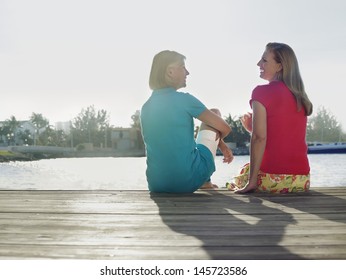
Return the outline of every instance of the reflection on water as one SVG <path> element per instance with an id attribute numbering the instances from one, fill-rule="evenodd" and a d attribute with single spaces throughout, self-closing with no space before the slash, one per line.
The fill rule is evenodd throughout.
<path id="1" fill-rule="evenodd" d="M 146 158 L 74 158 L 70 159 L 54 159 L 29 162 L 22 162 L 0 163 L 0 189 L 32 189 L 51 190 L 64 189 L 77 190 L 98 189 L 113 190 L 130 189 L 147 189 L 145 176 Z M 346 173 L 344 172 L 346 164 L 346 154 L 338 154 L 336 155 L 309 155 L 311 170 L 311 187 L 346 186 Z M 237 156 L 231 164 L 222 164 L 222 157 L 216 157 L 216 164 L 217 170 L 212 179 L 219 187 L 223 187 L 232 177 L 236 175 L 241 166 L 249 161 L 249 156 Z"/>

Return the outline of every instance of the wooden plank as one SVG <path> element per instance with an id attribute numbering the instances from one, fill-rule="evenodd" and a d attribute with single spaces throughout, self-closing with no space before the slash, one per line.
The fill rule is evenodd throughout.
<path id="1" fill-rule="evenodd" d="M 178 247 L 187 246 L 195 247 L 210 246 L 260 246 L 264 247 L 271 246 L 280 246 L 284 247 L 291 246 L 346 246 L 346 241 L 343 234 L 339 234 L 327 235 L 323 234 L 299 235 L 286 235 L 283 237 L 279 235 L 270 235 L 248 236 L 241 235 L 223 236 L 203 236 L 199 238 L 190 236 L 183 234 L 168 234 L 163 231 L 162 236 L 158 237 L 158 233 L 145 235 L 141 234 L 137 236 L 118 236 L 116 232 L 112 234 L 103 234 L 97 233 L 76 235 L 79 233 L 59 234 L 54 235 L 42 233 L 38 234 L 1 234 L 0 237 L 4 239 L 0 244 L 0 246 L 6 246 L 11 247 L 12 245 L 35 246 L 39 248 L 44 245 L 47 246 L 105 246 L 138 246 L 136 247 L 160 246 L 165 250 L 173 250 Z"/>
<path id="2" fill-rule="evenodd" d="M 193 194 L 180 195 L 162 194 L 151 195 L 148 191 L 23 191 L 4 190 L 0 191 L 0 259 L 43 258 L 122 259 L 314 259 L 346 259 L 346 188 L 322 188 L 305 194 L 274 195 L 266 194 L 236 195 L 228 191 L 200 191 Z"/>
<path id="3" fill-rule="evenodd" d="M 239 246 L 221 247 L 195 247 L 183 246 L 170 250 L 166 250 L 162 246 L 154 247 L 144 247 L 132 246 L 126 247 L 104 246 L 51 246 L 47 245 L 37 246 L 31 246 L 13 245 L 10 247 L 0 245 L 0 259 L 4 259 L 4 255 L 8 259 L 91 259 L 95 260 L 100 259 L 104 260 L 108 259 L 117 260 L 133 260 L 144 259 L 155 260 L 159 259 L 170 260 L 178 259 L 183 260 L 195 259 L 199 260 L 208 259 L 282 259 L 286 260 L 289 259 L 346 259 L 346 246 L 289 246 L 285 247 L 279 246 L 267 246 L 259 247 L 249 246 L 243 247 Z"/>
<path id="4" fill-rule="evenodd" d="M 203 221 L 207 224 L 212 223 L 228 223 L 229 221 L 230 215 L 239 219 L 242 224 L 245 216 L 248 223 L 258 222 L 260 215 L 246 215 L 242 213 L 230 213 L 226 215 L 220 214 L 212 214 L 208 215 L 198 214 L 174 215 L 149 215 L 141 213 L 134 213 L 121 215 L 113 214 L 97 214 L 93 213 L 81 214 L 40 213 L 27 213 L 0 213 L 0 220 L 6 223 L 13 221 L 17 222 L 26 223 L 45 221 L 50 220 L 59 222 L 70 222 L 74 223 L 77 221 L 81 223 L 90 223 L 92 224 L 103 223 L 107 224 L 116 221 L 120 224 L 125 223 L 123 222 L 130 223 L 146 222 L 151 223 L 164 220 L 172 224 L 194 224 Z M 323 214 L 323 219 L 317 215 L 306 213 L 297 213 L 293 217 L 298 217 L 299 221 L 306 223 L 317 221 L 319 223 L 325 221 L 333 221 L 342 223 L 346 223 L 346 215 L 343 213 L 329 213 Z M 293 216 L 274 213 L 272 214 L 266 214 L 262 220 L 262 223 L 268 222 L 271 225 L 278 222 L 294 221 L 292 217 Z M 232 222 L 238 222 L 235 218 Z"/>
<path id="5" fill-rule="evenodd" d="M 276 215 L 255 216 L 233 215 L 209 215 L 205 218 L 201 215 L 189 215 L 187 218 L 182 215 L 169 215 L 153 217 L 150 215 L 97 215 L 64 214 L 59 217 L 49 214 L 40 214 L 36 217 L 32 218 L 30 214 L 26 214 L 21 217 L 19 212 L 14 214 L 10 214 L 5 218 L 0 218 L 1 227 L 0 231 L 10 228 L 23 227 L 27 230 L 31 228 L 35 228 L 41 225 L 45 225 L 51 227 L 55 225 L 62 227 L 73 227 L 78 223 L 79 227 L 107 228 L 109 227 L 116 228 L 145 226 L 156 227 L 160 227 L 163 225 L 187 227 L 191 228 L 204 226 L 204 228 L 217 227 L 237 227 L 259 224 L 263 227 L 280 227 L 290 225 L 296 227 L 301 227 L 308 228 L 312 226 L 325 227 L 342 227 L 346 224 L 344 214 L 337 214 L 340 216 L 329 215 L 327 219 L 312 215 L 306 214 L 300 214 L 291 218 L 287 218 Z"/>
<path id="6" fill-rule="evenodd" d="M 78 193 L 70 194 L 49 191 L 41 193 L 29 192 L 31 193 L 10 198 L 6 192 L 0 192 L 1 202 L 0 212 L 6 213 L 13 212 L 70 213 L 120 213 L 124 214 L 129 213 L 143 212 L 150 214 L 165 213 L 184 214 L 201 213 L 215 214 L 225 212 L 225 209 L 230 209 L 248 214 L 259 213 L 270 213 L 275 209 L 289 213 L 298 213 L 302 212 L 317 213 L 325 213 L 329 212 L 338 213 L 343 213 L 345 210 L 345 199 L 333 197 L 327 199 L 323 198 L 314 199 L 310 197 L 306 199 L 298 201 L 290 199 L 288 202 L 281 200 L 277 201 L 254 197 L 242 198 L 235 198 L 231 196 L 224 196 L 214 192 L 214 195 L 202 196 L 198 195 L 187 201 L 181 200 L 179 196 L 161 197 L 152 199 L 142 192 L 135 200 L 131 200 L 121 199 L 116 195 L 101 196 L 97 193 L 93 195 L 88 195 L 87 199 Z M 322 209 L 320 205 L 324 205 Z"/>

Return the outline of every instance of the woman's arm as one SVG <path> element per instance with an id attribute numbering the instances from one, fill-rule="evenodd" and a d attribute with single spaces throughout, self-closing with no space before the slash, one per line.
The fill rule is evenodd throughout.
<path id="1" fill-rule="evenodd" d="M 223 160 L 224 163 L 230 163 L 232 162 L 234 158 L 233 153 L 232 151 L 222 139 L 220 139 L 218 147 L 222 153 L 224 157 Z"/>
<path id="2" fill-rule="evenodd" d="M 267 130 L 267 116 L 265 107 L 260 103 L 254 100 L 252 104 L 253 109 L 252 126 L 252 130 L 250 152 L 250 168 L 249 181 L 247 185 L 242 189 L 235 192 L 238 193 L 244 193 L 248 192 L 257 188 L 257 178 L 260 168 L 263 157 L 264 151 L 266 146 Z"/>
<path id="3" fill-rule="evenodd" d="M 220 134 L 220 138 L 223 139 L 231 132 L 231 129 L 227 122 L 224 120 L 217 114 L 208 109 L 205 109 L 198 117 L 198 119 L 203 123 L 211 128 L 211 130 L 214 130 Z M 201 127 L 202 129 L 202 124 Z"/>
<path id="4" fill-rule="evenodd" d="M 214 140 L 220 139 L 218 146 L 224 157 L 223 160 L 224 163 L 230 163 L 233 159 L 233 154 L 231 149 L 227 146 L 223 140 L 231 131 L 231 128 L 226 121 L 225 121 L 221 118 L 221 114 L 219 110 L 215 109 L 211 109 L 211 110 L 206 109 L 205 111 L 200 114 L 198 118 L 202 123 L 200 129 L 208 129 L 216 132 L 217 138 Z"/>

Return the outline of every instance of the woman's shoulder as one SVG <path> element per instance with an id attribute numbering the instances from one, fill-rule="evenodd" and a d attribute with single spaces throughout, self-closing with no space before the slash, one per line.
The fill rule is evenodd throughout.
<path id="1" fill-rule="evenodd" d="M 199 102 L 201 102 L 197 97 L 192 94 L 188 92 L 176 91 L 176 94 L 177 98 L 181 98 L 181 99 L 194 101 Z"/>
<path id="2" fill-rule="evenodd" d="M 256 86 L 254 89 L 254 91 L 268 91 L 279 88 L 286 87 L 284 83 L 281 81 L 273 81 L 267 84 L 261 85 Z"/>
<path id="3" fill-rule="evenodd" d="M 279 81 L 275 81 L 265 85 L 259 85 L 255 87 L 252 93 L 253 96 L 263 96 L 269 95 L 276 94 L 279 92 L 283 92 L 288 91 L 289 93 L 289 90 L 285 84 L 283 82 Z"/>
<path id="4" fill-rule="evenodd" d="M 268 84 L 264 85 L 259 85 L 254 88 L 252 92 L 252 97 L 259 96 L 267 95 L 270 91 L 271 93 L 271 86 Z"/>

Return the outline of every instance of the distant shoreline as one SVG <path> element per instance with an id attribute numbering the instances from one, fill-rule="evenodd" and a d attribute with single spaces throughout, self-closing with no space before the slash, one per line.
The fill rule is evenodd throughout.
<path id="1" fill-rule="evenodd" d="M 17 161 L 28 161 L 32 160 L 29 156 L 19 153 L 15 153 L 11 151 L 1 150 L 0 151 L 0 163 L 4 162 Z"/>
<path id="2" fill-rule="evenodd" d="M 69 158 L 100 157 L 144 157 L 146 153 L 142 150 L 126 150 L 122 151 L 116 150 L 109 150 L 87 151 L 75 151 L 67 153 L 50 153 L 36 152 L 26 153 L 14 151 L 10 149 L 4 150 L 0 150 L 0 163 L 6 162 L 21 161 L 32 161 L 44 159 Z"/>

